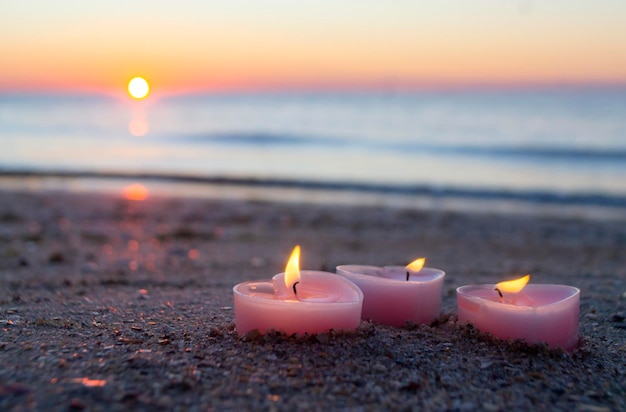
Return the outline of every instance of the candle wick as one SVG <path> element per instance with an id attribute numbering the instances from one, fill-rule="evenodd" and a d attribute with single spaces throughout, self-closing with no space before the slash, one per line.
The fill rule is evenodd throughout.
<path id="1" fill-rule="evenodd" d="M 406 273 L 406 281 L 409 281 L 410 275 L 410 271 L 407 270 Z"/>
<path id="2" fill-rule="evenodd" d="M 501 292 L 498 288 L 494 288 L 495 291 L 497 291 L 500 297 L 501 301 L 503 300 L 503 294 Z"/>
<path id="3" fill-rule="evenodd" d="M 296 285 L 301 282 L 295 282 L 292 287 L 293 288 L 294 296 L 295 294 L 297 298 L 297 290 Z"/>

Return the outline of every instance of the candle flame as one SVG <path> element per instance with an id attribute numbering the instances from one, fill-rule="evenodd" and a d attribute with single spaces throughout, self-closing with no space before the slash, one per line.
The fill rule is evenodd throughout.
<path id="1" fill-rule="evenodd" d="M 425 264 L 425 258 L 418 258 L 413 261 L 406 266 L 405 268 L 412 271 L 417 272 L 421 271 Z"/>
<path id="2" fill-rule="evenodd" d="M 300 246 L 296 245 L 293 250 L 285 268 L 285 275 L 284 279 L 285 283 L 285 286 L 289 288 L 293 287 L 293 284 L 300 281 L 300 271 L 299 267 L 300 253 Z"/>
<path id="3" fill-rule="evenodd" d="M 501 292 L 506 293 L 517 293 L 521 291 L 526 285 L 531 277 L 528 274 L 520 278 L 508 281 L 500 282 L 496 284 L 495 289 Z"/>

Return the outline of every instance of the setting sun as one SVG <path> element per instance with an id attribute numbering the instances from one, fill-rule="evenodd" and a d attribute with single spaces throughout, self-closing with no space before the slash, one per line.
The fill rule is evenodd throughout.
<path id="1" fill-rule="evenodd" d="M 128 85 L 128 91 L 131 96 L 136 99 L 142 99 L 146 97 L 149 93 L 150 89 L 148 82 L 144 78 L 140 77 L 136 77 L 131 79 Z"/>

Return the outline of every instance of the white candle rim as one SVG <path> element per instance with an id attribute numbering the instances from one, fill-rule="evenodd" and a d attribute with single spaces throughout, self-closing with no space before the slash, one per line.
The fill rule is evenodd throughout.
<path id="1" fill-rule="evenodd" d="M 361 304 L 363 300 L 363 292 L 359 287 L 349 280 L 336 274 L 329 272 L 306 270 L 300 270 L 301 275 L 329 275 L 335 281 L 342 283 L 356 293 L 356 299 L 347 301 L 322 302 L 310 301 L 301 301 L 294 298 L 293 300 L 283 300 L 271 298 L 265 298 L 244 293 L 241 289 L 247 285 L 267 282 L 270 286 L 272 284 L 272 280 L 277 276 L 284 275 L 284 271 L 275 275 L 270 279 L 255 281 L 249 281 L 238 284 L 233 287 L 233 292 L 239 296 L 246 299 L 262 299 L 262 301 L 272 302 L 272 305 L 282 305 L 287 306 L 297 304 L 301 307 L 310 305 L 314 306 L 318 306 L 322 304 L 326 305 L 349 306 Z"/>
<path id="2" fill-rule="evenodd" d="M 472 295 L 466 292 L 471 289 L 476 290 L 492 290 L 497 296 L 497 291 L 494 290 L 496 284 L 480 284 L 476 285 L 467 285 L 461 286 L 456 289 L 457 295 L 460 295 L 467 299 L 475 302 L 479 302 L 499 308 L 513 308 L 516 310 L 539 311 L 550 308 L 552 306 L 561 304 L 563 302 L 579 297 L 580 293 L 580 289 L 573 286 L 554 284 L 534 284 L 526 285 L 523 290 L 530 290 L 543 287 L 548 287 L 558 289 L 565 289 L 570 291 L 570 294 L 559 300 L 543 305 L 535 306 L 517 305 L 509 304 L 487 299 L 483 297 Z"/>
<path id="3" fill-rule="evenodd" d="M 414 283 L 428 283 L 439 280 L 445 276 L 446 272 L 438 268 L 424 267 L 420 271 L 415 273 L 418 277 L 421 272 L 429 272 L 430 278 L 426 280 L 421 280 L 414 277 L 407 280 L 396 279 L 370 275 L 353 271 L 357 268 L 373 270 L 383 270 L 384 267 L 369 265 L 340 265 L 336 267 L 336 271 L 343 271 L 340 275 L 344 275 L 350 277 L 352 276 L 358 279 L 368 280 L 371 279 L 379 279 L 395 283 L 401 283 L 406 284 L 407 282 Z M 397 268 L 404 269 L 404 266 L 385 266 L 391 268 Z"/>

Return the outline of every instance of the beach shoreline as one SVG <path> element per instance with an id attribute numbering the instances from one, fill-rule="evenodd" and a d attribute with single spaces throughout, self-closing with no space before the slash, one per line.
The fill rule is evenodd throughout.
<path id="1" fill-rule="evenodd" d="M 616 195 L 561 193 L 477 189 L 441 188 L 424 185 L 401 185 L 367 184 L 352 182 L 328 182 L 311 180 L 223 177 L 184 174 L 80 171 L 61 170 L 7 169 L 0 171 L 0 190 L 9 191 L 95 193 L 117 196 L 130 184 L 140 184 L 153 196 L 169 198 L 182 198 L 316 204 L 355 207 L 382 207 L 398 209 L 431 210 L 466 213 L 517 214 L 551 217 L 626 221 L 626 198 Z"/>
<path id="2" fill-rule="evenodd" d="M 339 205 L 255 200 L 149 196 L 146 201 L 130 201 L 109 193 L 74 193 L 62 191 L 4 191 L 0 192 L 0 323 L 0 359 L 6 367 L 0 373 L 0 408 L 4 410 L 58 410 L 70 408 L 92 410 L 174 410 L 366 410 L 379 409 L 456 410 L 569 410 L 610 411 L 626 409 L 626 255 L 626 221 L 536 214 L 474 213 L 427 208 Z M 363 322 L 355 333 L 332 332 L 313 337 L 288 337 L 277 334 L 239 338 L 234 330 L 232 286 L 243 281 L 266 279 L 281 271 L 293 245 L 302 245 L 302 269 L 333 271 L 340 264 L 404 265 L 417 256 L 426 256 L 428 265 L 446 270 L 442 316 L 432 324 L 394 328 Z M 516 342 L 501 342 L 457 322 L 455 288 L 466 284 L 493 283 L 521 273 L 531 273 L 533 283 L 565 283 L 581 289 L 580 348 L 572 353 Z"/>

